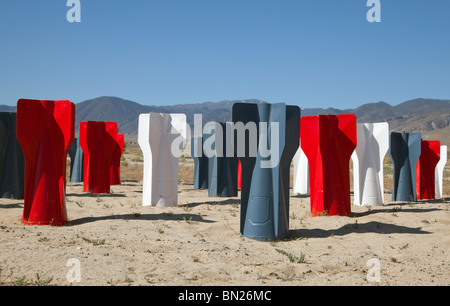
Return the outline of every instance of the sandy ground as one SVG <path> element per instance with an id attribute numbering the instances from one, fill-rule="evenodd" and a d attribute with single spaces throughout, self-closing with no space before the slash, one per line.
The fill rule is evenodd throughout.
<path id="1" fill-rule="evenodd" d="M 262 285 L 450 285 L 450 199 L 411 203 L 389 202 L 383 207 L 352 207 L 351 217 L 312 217 L 309 211 L 309 198 L 305 196 L 290 196 L 290 237 L 284 241 L 262 242 L 240 237 L 239 221 L 240 213 L 239 198 L 209 198 L 206 190 L 194 190 L 190 184 L 180 184 L 179 189 L 179 206 L 171 208 L 141 207 L 142 186 L 140 182 L 130 180 L 112 188 L 113 194 L 99 196 L 82 193 L 82 183 L 68 183 L 66 203 L 70 222 L 63 227 L 41 226 L 26 226 L 20 223 L 23 206 L 23 200 L 0 199 L 0 284 L 22 283 L 31 284 L 70 285 L 74 275 L 70 259 L 76 259 L 79 264 L 81 280 L 71 285 Z M 379 263 L 379 282 L 373 282 L 377 268 Z"/>

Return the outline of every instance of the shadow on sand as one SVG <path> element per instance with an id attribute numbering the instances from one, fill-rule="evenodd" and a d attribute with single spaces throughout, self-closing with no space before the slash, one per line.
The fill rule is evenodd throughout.
<path id="1" fill-rule="evenodd" d="M 289 239 L 308 238 L 325 238 L 335 236 L 344 236 L 350 234 L 356 233 L 361 234 L 369 233 L 386 234 L 432 234 L 429 232 L 423 231 L 421 227 L 415 228 L 392 224 L 388 223 L 384 223 L 375 221 L 371 221 L 366 223 L 350 223 L 336 229 L 327 230 L 315 228 L 316 229 L 298 229 L 290 230 Z"/>
<path id="2" fill-rule="evenodd" d="M 135 220 L 149 221 L 153 220 L 176 221 L 194 222 L 213 223 L 216 221 L 206 220 L 197 214 L 192 214 L 186 213 L 182 214 L 164 213 L 158 214 L 126 214 L 109 216 L 87 217 L 76 219 L 68 222 L 63 226 L 73 226 L 93 222 L 109 220 L 128 220 L 126 221 Z"/>

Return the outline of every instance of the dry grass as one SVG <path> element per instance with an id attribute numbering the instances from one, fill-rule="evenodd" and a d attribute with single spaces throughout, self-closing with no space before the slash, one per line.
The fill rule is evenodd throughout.
<path id="1" fill-rule="evenodd" d="M 121 161 L 121 180 L 126 182 L 127 181 L 135 181 L 137 182 L 142 181 L 143 171 L 143 156 L 138 144 L 136 143 L 127 143 Z M 194 184 L 194 164 L 192 158 L 181 155 L 179 162 L 179 182 L 185 184 Z"/>
<path id="2" fill-rule="evenodd" d="M 142 181 L 143 169 L 143 156 L 138 144 L 133 142 L 131 143 L 127 143 L 121 160 L 121 178 L 123 182 L 130 181 L 138 182 Z M 193 159 L 188 154 L 184 154 L 180 157 L 179 170 L 179 182 L 183 184 L 192 185 L 194 182 L 194 166 Z M 387 154 L 384 160 L 384 187 L 386 192 L 392 192 L 393 180 L 393 166 L 389 155 Z M 444 179 L 443 190 L 444 196 L 450 196 L 450 164 L 447 164 L 444 171 Z M 352 164 L 350 161 L 350 170 L 351 190 L 353 190 L 353 185 Z M 290 186 L 292 186 L 293 180 L 293 167 L 291 164 L 291 169 Z M 68 168 L 67 172 L 69 175 L 70 160 L 68 160 Z"/>
<path id="3" fill-rule="evenodd" d="M 180 158 L 179 171 L 179 175 L 178 179 L 180 183 L 192 185 L 194 184 L 194 163 L 192 158 L 190 157 L 182 157 Z"/>
<path id="4" fill-rule="evenodd" d="M 126 144 L 121 160 L 121 180 L 125 182 L 128 181 L 133 181 L 137 182 L 142 181 L 143 171 L 143 156 L 138 144 L 133 142 L 134 143 L 126 143 Z"/>
<path id="5" fill-rule="evenodd" d="M 443 195 L 448 197 L 449 195 L 450 197 L 450 166 L 446 166 L 444 170 L 444 174 L 443 191 Z"/>

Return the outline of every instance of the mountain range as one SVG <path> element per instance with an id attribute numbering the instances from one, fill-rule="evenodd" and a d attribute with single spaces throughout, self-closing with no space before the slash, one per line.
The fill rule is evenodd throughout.
<path id="1" fill-rule="evenodd" d="M 322 114 L 355 114 L 359 122 L 388 122 L 391 131 L 406 132 L 418 131 L 423 133 L 423 138 L 439 140 L 444 144 L 450 145 L 450 100 L 427 99 L 419 98 L 393 106 L 385 102 L 371 103 L 363 105 L 354 109 L 318 108 L 302 108 L 302 116 L 312 116 Z M 139 114 L 152 112 L 171 113 L 185 113 L 189 124 L 193 127 L 194 114 L 202 114 L 203 123 L 211 121 L 223 122 L 231 121 L 231 115 L 232 105 L 237 102 L 246 103 L 268 103 L 259 99 L 236 100 L 226 100 L 218 102 L 208 102 L 196 104 L 186 104 L 167 106 L 150 106 L 116 97 L 105 96 L 84 101 L 76 104 L 76 131 L 81 121 L 114 121 L 118 123 L 119 133 L 125 134 L 130 139 L 135 139 L 137 135 Z M 14 112 L 16 108 L 12 106 L 0 105 L 0 111 Z"/>

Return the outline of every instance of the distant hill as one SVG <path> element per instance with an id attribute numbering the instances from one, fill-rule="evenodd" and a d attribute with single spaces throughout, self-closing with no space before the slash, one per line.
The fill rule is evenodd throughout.
<path id="1" fill-rule="evenodd" d="M 423 133 L 424 138 L 435 137 L 443 143 L 449 145 L 450 107 L 450 100 L 425 99 L 421 98 L 412 100 L 393 106 L 385 102 L 369 103 L 353 109 L 346 109 L 342 110 L 334 108 L 302 108 L 302 116 L 313 116 L 321 114 L 355 114 L 359 122 L 380 122 L 385 121 L 389 123 L 391 131 L 404 131 L 408 132 L 419 131 Z M 118 123 L 119 132 L 136 139 L 138 128 L 138 120 L 139 114 L 152 112 L 175 113 L 186 113 L 188 123 L 193 127 L 194 114 L 203 114 L 203 123 L 214 121 L 222 122 L 231 121 L 232 105 L 237 102 L 250 103 L 268 103 L 259 99 L 236 100 L 226 100 L 218 102 L 209 102 L 194 104 L 185 104 L 169 106 L 150 106 L 116 97 L 109 97 L 105 96 L 84 101 L 76 104 L 76 131 L 80 121 L 114 121 Z M 7 112 L 15 112 L 17 107 L 0 105 L 0 111 Z"/>
<path id="2" fill-rule="evenodd" d="M 441 143 L 441 145 L 447 145 L 448 150 L 450 151 L 450 126 L 447 126 L 447 127 L 430 131 L 423 133 L 423 139 L 428 140 L 439 140 Z"/>
<path id="3" fill-rule="evenodd" d="M 0 112 L 16 112 L 16 106 L 0 105 Z"/>
<path id="4" fill-rule="evenodd" d="M 450 148 L 450 100 L 424 99 L 421 98 L 407 101 L 396 106 L 392 106 L 384 102 L 366 104 L 354 109 L 338 110 L 340 109 L 329 108 L 322 111 L 321 114 L 355 114 L 359 122 L 369 123 L 370 122 L 388 122 L 390 131 L 405 132 L 421 132 L 424 139 L 433 140 L 439 140 Z"/>
<path id="5" fill-rule="evenodd" d="M 101 97 L 77 103 L 76 105 L 76 131 L 80 121 L 113 121 L 117 122 L 119 128 L 119 132 L 131 136 L 136 136 L 138 131 L 138 118 L 140 114 L 152 112 L 171 113 L 182 113 L 186 114 L 188 123 L 193 127 L 194 118 L 194 114 L 202 114 L 203 123 L 211 121 L 224 122 L 231 121 L 231 117 L 232 105 L 237 102 L 250 103 L 265 103 L 267 102 L 255 99 L 214 102 L 208 102 L 196 104 L 188 104 L 168 106 L 148 106 L 139 104 L 135 102 L 115 97 Z"/>
<path id="6" fill-rule="evenodd" d="M 365 104 L 355 109 L 350 109 L 342 110 L 331 108 L 326 109 L 320 113 L 323 114 L 341 114 L 350 113 L 355 114 L 359 122 L 363 122 L 367 123 L 370 122 L 385 121 L 397 119 L 409 118 L 413 116 L 421 116 L 442 110 L 450 110 L 450 100 L 422 99 L 416 99 L 414 100 L 410 100 L 396 106 L 392 106 L 384 102 L 373 103 Z"/>
<path id="7" fill-rule="evenodd" d="M 131 101 L 115 97 L 99 97 L 76 104 L 76 129 L 78 131 L 79 123 L 83 121 L 113 121 L 118 123 L 119 133 L 123 133 L 129 135 L 137 135 L 137 119 L 140 114 L 155 111 L 154 107 L 142 105 Z"/>
<path id="8" fill-rule="evenodd" d="M 390 118 L 386 120 L 388 122 L 391 129 L 399 131 L 411 132 L 416 131 L 430 131 L 444 128 L 450 126 L 450 108 L 421 114 L 408 115 L 400 116 L 394 118 Z"/>
<path id="9" fill-rule="evenodd" d="M 434 112 L 439 110 L 450 109 L 450 100 L 425 99 L 416 99 L 412 100 L 402 103 L 395 107 L 399 113 L 398 115 L 408 115 L 406 116 L 415 115 L 419 115 Z"/>

